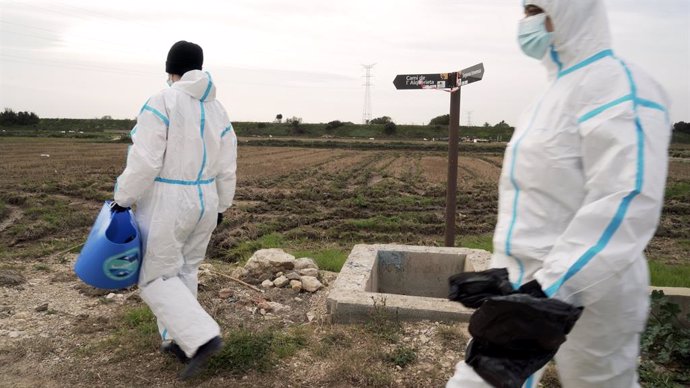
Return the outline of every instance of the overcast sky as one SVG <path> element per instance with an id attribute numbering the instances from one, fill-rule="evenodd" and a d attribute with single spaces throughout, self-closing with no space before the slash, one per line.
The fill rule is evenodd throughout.
<path id="1" fill-rule="evenodd" d="M 0 0 L 0 107 L 36 112 L 41 117 L 91 118 L 109 115 L 115 118 L 133 118 L 148 97 L 165 86 L 164 62 L 169 47 L 178 40 L 188 40 L 202 45 L 205 55 L 204 69 L 210 71 L 218 88 L 218 98 L 224 103 L 233 121 L 270 121 L 278 114 L 302 117 L 306 123 L 336 120 L 361 122 L 364 102 L 363 64 L 375 63 L 371 105 L 374 117 L 388 115 L 399 123 L 425 123 L 435 116 L 448 113 L 449 95 L 441 91 L 396 91 L 391 83 L 396 74 L 456 71 L 483 61 L 486 73 L 483 80 L 463 88 L 461 123 L 480 124 L 505 120 L 513 125 L 524 106 L 546 85 L 546 74 L 539 62 L 522 55 L 516 42 L 517 21 L 521 18 L 521 0 L 359 0 L 337 1 L 313 0 L 131 1 L 85 1 Z M 690 0 L 607 0 L 616 54 L 652 73 L 672 98 L 671 121 L 690 121 Z"/>

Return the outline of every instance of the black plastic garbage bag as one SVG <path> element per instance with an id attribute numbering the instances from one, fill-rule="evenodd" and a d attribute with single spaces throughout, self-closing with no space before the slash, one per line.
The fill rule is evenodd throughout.
<path id="1" fill-rule="evenodd" d="M 470 319 L 469 331 L 474 338 L 467 350 L 465 360 L 482 378 L 494 387 L 503 388 L 520 388 L 527 378 L 541 368 L 553 357 L 580 316 L 583 309 L 555 299 L 536 298 L 529 295 L 520 293 L 506 296 L 493 297 L 486 300 Z"/>
<path id="2" fill-rule="evenodd" d="M 472 308 L 477 308 L 489 297 L 508 295 L 514 291 L 508 277 L 508 272 L 506 268 L 496 268 L 478 272 L 465 272 L 454 275 L 449 278 L 449 300 L 456 301 L 462 303 L 465 307 Z"/>

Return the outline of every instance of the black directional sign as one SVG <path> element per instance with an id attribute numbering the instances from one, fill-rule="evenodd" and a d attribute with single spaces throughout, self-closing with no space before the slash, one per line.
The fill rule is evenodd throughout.
<path id="1" fill-rule="evenodd" d="M 398 89 L 449 89 L 455 87 L 457 81 L 454 73 L 437 73 L 433 74 L 415 74 L 397 75 L 393 82 L 397 90 Z"/>
<path id="2" fill-rule="evenodd" d="M 484 72 L 484 67 L 482 62 L 478 64 L 470 67 L 463 70 L 458 73 L 458 77 L 460 80 L 460 86 L 475 82 L 481 80 L 483 76 Z"/>
<path id="3" fill-rule="evenodd" d="M 483 62 L 458 72 L 444 73 L 420 74 L 409 74 L 397 75 L 393 82 L 396 89 L 453 89 L 457 87 L 481 80 L 484 73 Z"/>

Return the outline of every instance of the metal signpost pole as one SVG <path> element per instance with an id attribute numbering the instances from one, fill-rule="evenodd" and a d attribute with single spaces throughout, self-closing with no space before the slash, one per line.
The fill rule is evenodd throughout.
<path id="1" fill-rule="evenodd" d="M 456 231 L 456 227 L 457 189 L 458 154 L 460 109 L 461 93 L 461 87 L 456 90 L 451 92 L 450 104 L 449 127 L 448 170 L 446 201 L 445 247 L 454 247 Z"/>
<path id="2" fill-rule="evenodd" d="M 396 89 L 422 89 L 443 90 L 451 92 L 450 106 L 448 170 L 446 205 L 445 246 L 454 247 L 456 228 L 455 222 L 457 203 L 457 181 L 459 130 L 461 86 L 478 81 L 483 78 L 484 70 L 484 64 L 480 63 L 458 72 L 448 73 L 418 74 L 405 74 L 397 75 L 393 82 Z"/>

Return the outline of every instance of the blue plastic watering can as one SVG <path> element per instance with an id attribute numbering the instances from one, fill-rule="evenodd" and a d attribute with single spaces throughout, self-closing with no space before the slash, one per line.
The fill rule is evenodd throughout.
<path id="1" fill-rule="evenodd" d="M 129 287 L 137 283 L 142 260 L 142 254 L 140 234 L 131 209 L 123 212 L 115 212 L 111 210 L 111 201 L 106 201 L 103 206 L 93 226 L 85 244 L 75 264 L 74 270 L 77 276 L 85 283 L 94 287 L 104 289 L 120 289 Z"/>

